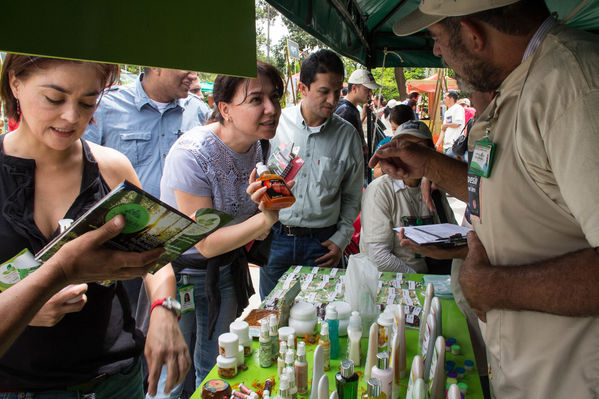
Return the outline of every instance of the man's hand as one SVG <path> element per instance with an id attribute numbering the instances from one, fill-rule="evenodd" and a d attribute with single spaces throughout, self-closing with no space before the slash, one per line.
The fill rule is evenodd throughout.
<path id="1" fill-rule="evenodd" d="M 485 249 L 475 232 L 472 231 L 468 233 L 468 254 L 460 270 L 459 277 L 459 281 L 465 297 L 479 319 L 486 323 L 486 312 L 493 309 L 492 300 L 494 295 L 490 292 L 490 288 L 493 284 L 493 267 L 490 263 Z"/>
<path id="2" fill-rule="evenodd" d="M 372 168 L 378 164 L 380 164 L 382 172 L 388 174 L 395 179 L 418 178 L 425 177 L 428 160 L 435 153 L 430 149 L 421 145 L 404 140 L 396 139 L 380 147 L 369 162 L 369 166 Z"/>
<path id="3" fill-rule="evenodd" d="M 169 392 L 177 385 L 183 381 L 191 365 L 191 361 L 188 349 L 178 325 L 177 317 L 170 311 L 158 305 L 151 314 L 144 352 L 148 365 L 148 393 L 151 397 L 156 395 L 157 385 L 163 364 L 167 367 L 167 379 L 165 387 L 165 393 Z"/>
<path id="4" fill-rule="evenodd" d="M 400 242 L 400 246 L 408 249 L 423 256 L 435 259 L 442 259 L 465 258 L 468 253 L 468 247 L 465 245 L 449 248 L 440 247 L 435 245 L 419 245 L 413 241 L 405 237 L 404 233 L 404 229 L 401 229 L 398 235 Z"/>
<path id="5" fill-rule="evenodd" d="M 323 267 L 330 268 L 338 266 L 342 255 L 341 250 L 334 242 L 330 240 L 325 241 L 320 244 L 329 249 L 329 252 L 322 256 L 316 259 L 315 262 L 319 267 Z"/>
<path id="6" fill-rule="evenodd" d="M 77 285 L 69 285 L 57 293 L 46 302 L 34 317 L 29 324 L 30 326 L 45 327 L 52 327 L 59 323 L 67 313 L 79 312 L 83 308 L 87 301 L 85 293 L 87 290 L 87 284 L 79 284 Z"/>
<path id="7" fill-rule="evenodd" d="M 165 249 L 161 248 L 139 253 L 111 250 L 106 248 L 102 245 L 110 239 L 118 235 L 125 225 L 125 220 L 122 215 L 118 215 L 96 230 L 88 232 L 63 246 L 52 258 L 60 268 L 65 279 L 65 283 L 83 283 L 108 280 L 126 280 L 141 276 L 154 266 Z"/>

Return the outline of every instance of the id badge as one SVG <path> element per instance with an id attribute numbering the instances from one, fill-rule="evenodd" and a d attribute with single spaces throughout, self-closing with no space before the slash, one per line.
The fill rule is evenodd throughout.
<path id="1" fill-rule="evenodd" d="M 194 289 L 193 285 L 186 285 L 179 288 L 178 291 L 179 296 L 181 305 L 181 313 L 184 314 L 195 310 L 194 295 Z"/>
<path id="2" fill-rule="evenodd" d="M 490 176 L 493 163 L 493 158 L 495 150 L 496 144 L 491 141 L 488 137 L 483 137 L 482 139 L 475 142 L 474 150 L 473 150 L 469 168 L 469 172 L 482 177 L 487 178 Z"/>

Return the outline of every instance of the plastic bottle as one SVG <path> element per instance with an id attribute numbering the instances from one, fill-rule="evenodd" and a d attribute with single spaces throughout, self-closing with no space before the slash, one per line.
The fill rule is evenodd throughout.
<path id="1" fill-rule="evenodd" d="M 351 314 L 347 331 L 348 331 L 348 337 L 347 358 L 353 361 L 355 365 L 359 366 L 361 363 L 361 345 L 362 327 L 359 312 L 355 311 Z"/>
<path id="2" fill-rule="evenodd" d="M 373 366 L 371 373 L 372 378 L 378 378 L 381 382 L 381 390 L 385 393 L 386 397 L 391 398 L 393 378 L 393 369 L 389 365 L 389 354 L 385 352 L 377 353 L 377 365 Z"/>
<path id="3" fill-rule="evenodd" d="M 287 350 L 285 354 L 285 368 L 289 368 L 294 369 L 295 355 L 295 351 L 291 349 L 287 349 Z"/>
<path id="4" fill-rule="evenodd" d="M 400 380 L 406 376 L 407 363 L 406 362 L 406 342 L 405 315 L 403 307 L 399 307 L 398 323 L 399 325 L 396 333 L 399 337 L 399 356 L 398 360 L 399 376 Z"/>
<path id="5" fill-rule="evenodd" d="M 295 334 L 290 334 L 287 338 L 287 348 L 290 349 L 295 349 L 295 346 L 296 338 Z"/>
<path id="6" fill-rule="evenodd" d="M 420 355 L 416 355 L 413 360 L 410 374 L 408 382 L 408 386 L 407 390 L 406 399 L 412 399 L 416 396 L 414 396 L 415 387 L 417 380 L 421 379 L 424 384 L 424 368 L 422 359 Z"/>
<path id="7" fill-rule="evenodd" d="M 424 380 L 425 379 L 419 378 L 415 381 L 413 390 L 410 399 L 427 399 L 426 392 L 426 384 Z"/>
<path id="8" fill-rule="evenodd" d="M 371 377 L 371 372 L 372 368 L 376 363 L 376 355 L 378 352 L 378 342 L 379 326 L 375 321 L 370 327 L 369 333 L 368 350 L 367 354 L 365 367 L 364 372 L 366 377 L 369 378 Z"/>
<path id="9" fill-rule="evenodd" d="M 331 348 L 331 344 L 329 338 L 329 325 L 326 323 L 321 323 L 321 330 L 320 334 L 319 345 L 322 346 L 323 354 L 323 359 L 324 371 L 330 371 Z"/>
<path id="10" fill-rule="evenodd" d="M 329 397 L 329 380 L 327 375 L 323 374 L 320 379 L 318 383 L 317 394 L 317 398 L 320 399 L 328 399 Z"/>
<path id="11" fill-rule="evenodd" d="M 263 195 L 262 200 L 264 202 L 266 209 L 273 210 L 277 210 L 289 207 L 295 202 L 295 198 L 282 177 L 278 175 L 271 173 L 267 166 L 260 162 L 256 165 L 258 176 L 257 181 L 261 181 L 263 186 L 267 187 L 266 193 Z"/>
<path id="12" fill-rule="evenodd" d="M 277 360 L 279 349 L 279 341 L 278 324 L 277 315 L 271 314 L 269 318 L 269 335 L 271 340 L 272 350 L 272 356 L 273 362 Z"/>
<path id="13" fill-rule="evenodd" d="M 266 379 L 265 382 L 263 393 L 263 397 L 267 395 L 268 396 L 270 396 L 271 391 L 272 387 L 272 381 L 269 377 L 269 379 Z"/>
<path id="14" fill-rule="evenodd" d="M 334 306 L 328 305 L 326 311 L 326 321 L 328 325 L 329 332 L 330 346 L 330 359 L 338 359 L 339 355 L 339 324 L 338 315 L 337 311 Z"/>
<path id="15" fill-rule="evenodd" d="M 449 388 L 447 395 L 447 399 L 461 399 L 461 392 L 457 384 L 452 384 Z"/>
<path id="16" fill-rule="evenodd" d="M 392 392 L 391 399 L 399 399 L 400 379 L 401 381 L 399 368 L 400 364 L 399 360 L 400 354 L 400 349 L 399 345 L 400 341 L 399 336 L 399 331 L 397 331 L 393 336 L 391 347 L 390 366 L 393 370 L 393 379 Z"/>
<path id="17" fill-rule="evenodd" d="M 264 368 L 272 366 L 272 345 L 270 339 L 268 322 L 261 322 L 261 328 L 259 342 L 259 365 Z"/>
<path id="18" fill-rule="evenodd" d="M 295 375 L 297 390 L 298 394 L 304 394 L 308 392 L 308 366 L 306 358 L 306 353 L 305 344 L 303 341 L 298 343 L 297 355 L 297 359 L 294 364 L 295 368 Z"/>
<path id="19" fill-rule="evenodd" d="M 425 382 L 428 382 L 429 375 L 431 368 L 431 363 L 435 346 L 435 341 L 437 337 L 436 328 L 436 320 L 435 316 L 430 312 L 426 321 L 426 325 L 424 333 L 424 337 L 422 345 L 422 355 L 424 363 L 424 376 Z M 445 350 L 445 347 L 442 348 Z"/>
<path id="20" fill-rule="evenodd" d="M 442 336 L 438 336 L 436 339 L 432 357 L 429 381 L 429 399 L 443 399 L 445 391 L 445 340 Z"/>
<path id="21" fill-rule="evenodd" d="M 289 390 L 289 380 L 287 376 L 283 374 L 280 378 L 278 395 L 278 399 L 291 399 L 290 393 Z"/>
<path id="22" fill-rule="evenodd" d="M 336 384 L 336 388 L 338 395 L 339 399 L 357 399 L 358 387 L 358 383 L 359 377 L 354 371 L 354 363 L 350 360 L 342 360 L 341 363 L 341 371 L 335 375 Z"/>
<path id="23" fill-rule="evenodd" d="M 279 355 L 277 359 L 277 368 L 278 376 L 281 376 L 284 368 L 285 366 L 285 354 L 287 349 L 287 345 L 285 341 L 280 343 L 279 351 Z"/>
<path id="24" fill-rule="evenodd" d="M 436 319 L 437 335 L 443 335 L 442 324 L 442 307 L 440 301 L 438 297 L 433 297 L 431 301 L 431 307 L 430 312 L 434 315 Z"/>
<path id="25" fill-rule="evenodd" d="M 324 373 L 323 350 L 323 346 L 319 344 L 314 351 L 313 364 L 312 384 L 311 387 L 310 399 L 318 399 L 318 385 L 320 380 Z"/>
<path id="26" fill-rule="evenodd" d="M 392 338 L 393 326 L 395 322 L 395 318 L 393 314 L 389 312 L 384 312 L 379 315 L 377 322 L 379 326 L 379 332 L 378 345 L 379 343 L 378 351 L 380 352 L 384 351 L 389 352 L 390 348 L 389 344 Z"/>
<path id="27" fill-rule="evenodd" d="M 366 393 L 362 397 L 362 399 L 386 399 L 386 395 L 382 392 L 381 387 L 381 381 L 377 378 L 370 378 L 367 382 L 367 389 Z"/>
<path id="28" fill-rule="evenodd" d="M 290 367 L 285 367 L 284 371 L 284 375 L 288 376 L 289 382 L 289 392 L 292 399 L 297 399 L 297 388 L 295 380 L 295 371 L 293 367 L 294 366 Z"/>
<path id="29" fill-rule="evenodd" d="M 427 286 L 424 306 L 422 312 L 422 316 L 420 320 L 419 336 L 418 345 L 418 350 L 421 351 L 422 349 L 422 344 L 424 337 L 424 332 L 426 325 L 427 318 L 430 311 L 431 302 L 434 295 L 434 287 L 432 283 L 429 283 Z"/>

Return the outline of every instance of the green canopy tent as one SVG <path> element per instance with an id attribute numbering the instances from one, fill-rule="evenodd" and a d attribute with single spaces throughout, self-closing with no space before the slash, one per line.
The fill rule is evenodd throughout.
<path id="1" fill-rule="evenodd" d="M 432 52 L 433 42 L 424 31 L 405 37 L 397 37 L 392 30 L 392 25 L 417 8 L 420 0 L 266 0 L 275 8 L 300 27 L 320 40 L 337 52 L 362 64 L 369 68 L 379 67 L 383 65 L 391 67 L 441 67 L 440 59 L 434 56 Z M 568 24 L 585 30 L 599 32 L 599 0 L 546 0 L 549 9 L 557 14 L 559 19 L 567 19 Z"/>
<path id="2" fill-rule="evenodd" d="M 2 34 L 0 38 L 0 51 L 65 58 L 218 73 L 242 76 L 256 76 L 255 8 L 253 0 L 224 0 L 216 2 L 189 0 L 182 0 L 170 3 L 162 1 L 117 1 L 113 0 L 93 1 L 69 0 L 47 1 L 34 0 L 30 1 L 10 1 L 2 3 Z"/>

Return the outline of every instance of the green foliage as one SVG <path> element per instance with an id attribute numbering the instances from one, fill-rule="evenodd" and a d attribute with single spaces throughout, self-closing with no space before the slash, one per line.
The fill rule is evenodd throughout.
<path id="1" fill-rule="evenodd" d="M 385 68 L 383 78 L 381 84 L 381 76 L 383 72 L 383 68 L 376 68 L 371 70 L 377 83 L 383 85 L 381 92 L 385 100 L 395 99 L 399 99 L 399 90 L 398 90 L 393 68 Z M 409 79 L 421 79 L 425 77 L 425 68 L 404 68 L 404 75 L 407 81 Z M 373 94 L 378 94 L 378 89 L 377 92 Z"/>

